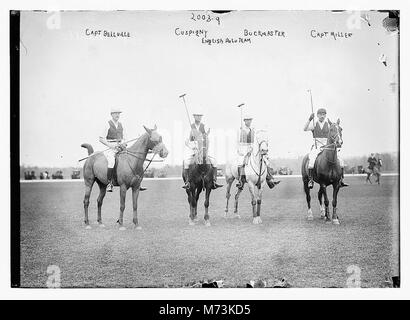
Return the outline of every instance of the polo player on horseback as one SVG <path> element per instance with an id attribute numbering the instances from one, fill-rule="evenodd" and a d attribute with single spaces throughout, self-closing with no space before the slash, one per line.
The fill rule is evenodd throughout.
<path id="1" fill-rule="evenodd" d="M 373 174 L 374 168 L 378 163 L 378 161 L 374 153 L 371 153 L 371 154 L 367 161 L 369 163 L 368 168 Z"/>
<path id="2" fill-rule="evenodd" d="M 200 146 L 204 146 L 207 142 L 207 136 L 209 132 L 205 130 L 205 125 L 201 122 L 203 114 L 199 112 L 193 114 L 195 122 L 191 124 L 191 128 L 189 136 L 185 143 L 188 151 L 183 163 L 184 176 L 188 178 L 189 165 L 195 162 L 198 154 Z M 214 157 L 209 156 L 208 151 L 210 150 L 206 144 L 206 148 L 207 156 L 206 161 L 209 161 L 212 167 L 213 175 L 213 183 L 212 190 L 223 186 L 218 184 L 217 183 L 217 171 L 216 162 Z M 187 179 L 184 186 L 181 188 L 188 189 L 189 187 L 189 180 Z"/>
<path id="3" fill-rule="evenodd" d="M 253 118 L 247 115 L 243 120 L 245 125 L 240 128 L 238 136 L 238 149 L 237 151 L 238 155 L 237 160 L 238 168 L 239 182 L 236 186 L 242 190 L 246 182 L 245 167 L 252 152 L 252 147 L 254 142 L 255 136 L 255 129 L 251 125 Z M 275 183 L 272 174 L 273 169 L 269 165 L 268 156 L 267 154 L 264 158 L 267 169 L 267 174 L 266 181 L 268 185 L 271 189 L 281 181 Z"/>
<path id="4" fill-rule="evenodd" d="M 107 174 L 108 184 L 106 188 L 106 192 L 113 192 L 113 183 L 112 183 L 115 160 L 116 154 L 126 148 L 125 137 L 125 131 L 121 122 L 119 122 L 120 114 L 122 110 L 118 108 L 111 108 L 111 118 L 106 124 L 99 137 L 99 141 L 110 149 L 104 152 L 108 162 Z M 140 187 L 141 192 L 147 188 Z"/>
<path id="5" fill-rule="evenodd" d="M 327 113 L 325 108 L 320 108 L 317 112 L 318 121 L 314 125 L 314 113 L 311 114 L 306 124 L 305 123 L 304 131 L 312 131 L 314 140 L 314 143 L 309 154 L 308 169 L 308 174 L 309 180 L 308 185 L 309 189 L 313 189 L 313 171 L 315 162 L 317 157 L 324 147 L 326 146 L 329 133 L 330 123 L 326 116 Z M 349 185 L 344 182 L 344 162 L 340 156 L 338 157 L 342 173 L 340 181 L 340 186 L 344 187 Z"/>

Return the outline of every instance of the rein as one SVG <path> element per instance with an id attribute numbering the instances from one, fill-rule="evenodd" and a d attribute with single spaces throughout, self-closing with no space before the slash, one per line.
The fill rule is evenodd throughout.
<path id="1" fill-rule="evenodd" d="M 336 135 L 328 138 L 328 142 L 329 140 L 333 140 L 333 142 L 320 147 L 320 149 L 325 150 L 333 151 L 336 152 L 337 148 L 336 139 L 339 135 L 339 133 Z M 331 161 L 325 154 L 325 158 L 327 161 L 328 162 L 332 164 L 336 164 L 337 162 L 337 154 L 336 157 L 336 161 Z"/>
<path id="2" fill-rule="evenodd" d="M 127 161 L 128 164 L 134 176 L 134 178 L 138 179 L 141 182 L 143 178 L 146 171 L 150 165 L 153 161 L 154 158 L 156 154 L 155 152 L 149 161 L 145 158 L 138 155 L 143 154 L 145 154 L 145 152 L 137 151 L 139 152 L 132 152 L 126 149 L 124 150 L 119 152 L 118 154 L 123 154 L 130 155 L 140 160 L 147 161 L 149 162 L 143 171 L 141 176 L 140 176 L 136 173 L 134 168 L 131 166 L 129 157 L 126 157 Z"/>
<path id="3" fill-rule="evenodd" d="M 260 160 L 259 173 L 256 171 L 252 164 L 252 160 L 250 163 L 251 168 L 258 177 L 257 185 L 260 186 L 260 184 L 261 176 L 265 173 L 266 169 L 262 171 L 263 155 L 260 155 Z M 263 140 L 259 143 L 258 148 L 258 153 L 257 151 L 256 155 L 257 157 L 260 153 L 260 148 L 262 143 L 267 141 L 265 140 Z"/>

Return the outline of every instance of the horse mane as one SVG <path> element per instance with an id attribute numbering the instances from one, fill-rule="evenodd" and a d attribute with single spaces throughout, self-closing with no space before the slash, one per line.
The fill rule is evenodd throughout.
<path id="1" fill-rule="evenodd" d="M 132 151 L 132 149 L 136 147 L 136 146 L 141 144 L 143 139 L 145 139 L 149 137 L 149 135 L 147 132 L 143 133 L 141 136 L 140 135 L 137 139 L 131 146 L 126 149 Z"/>

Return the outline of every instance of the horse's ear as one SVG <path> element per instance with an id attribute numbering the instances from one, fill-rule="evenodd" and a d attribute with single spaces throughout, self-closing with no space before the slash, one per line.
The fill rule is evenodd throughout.
<path id="1" fill-rule="evenodd" d="M 329 124 L 332 125 L 333 124 L 331 120 L 329 118 L 328 120 Z"/>
<path id="2" fill-rule="evenodd" d="M 336 123 L 337 123 L 338 126 L 340 123 L 340 118 L 338 118 Z"/>
<path id="3" fill-rule="evenodd" d="M 153 130 L 157 130 L 157 125 L 155 123 L 154 128 Z"/>
<path id="4" fill-rule="evenodd" d="M 147 128 L 147 126 L 146 128 L 144 124 L 143 126 L 144 128 L 147 133 L 151 135 L 151 131 L 153 130 Z"/>

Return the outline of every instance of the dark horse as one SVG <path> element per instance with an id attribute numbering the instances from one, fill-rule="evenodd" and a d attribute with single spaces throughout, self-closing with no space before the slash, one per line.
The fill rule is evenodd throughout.
<path id="1" fill-rule="evenodd" d="M 371 178 L 370 180 L 371 175 L 375 175 L 376 177 L 376 181 L 375 181 L 379 186 L 380 184 L 380 175 L 381 177 L 380 171 L 382 164 L 381 166 L 380 158 L 375 165 L 371 168 L 369 167 L 366 171 L 367 176 L 366 179 L 366 184 L 368 181 L 371 185 L 372 183 Z"/>
<path id="2" fill-rule="evenodd" d="M 194 156 L 194 163 L 189 165 L 187 175 L 183 173 L 182 175 L 184 182 L 189 182 L 189 186 L 186 190 L 188 197 L 188 202 L 190 206 L 189 224 L 194 225 L 197 220 L 197 205 L 199 196 L 204 189 L 205 191 L 205 200 L 204 204 L 205 210 L 204 220 L 207 227 L 211 226 L 209 219 L 209 215 L 208 211 L 210 194 L 213 186 L 213 170 L 211 165 L 207 163 L 207 150 L 208 140 L 207 138 L 208 134 L 204 134 L 203 145 Z"/>
<path id="3" fill-rule="evenodd" d="M 318 199 L 320 204 L 321 218 L 325 219 L 327 223 L 331 221 L 335 224 L 339 224 L 339 220 L 337 214 L 337 197 L 340 187 L 340 180 L 342 176 L 342 172 L 339 161 L 337 157 L 337 148 L 341 147 L 343 143 L 342 136 L 342 129 L 339 125 L 341 121 L 338 119 L 336 123 L 331 123 L 329 120 L 330 126 L 329 133 L 326 146 L 321 147 L 323 150 L 318 156 L 314 164 L 313 179 L 320 187 L 318 194 Z M 308 155 L 306 155 L 302 162 L 302 176 L 308 208 L 308 220 L 312 220 L 313 218 L 310 201 L 311 201 L 310 190 L 308 187 L 308 171 L 307 167 L 308 163 Z M 330 219 L 329 206 L 329 200 L 327 194 L 327 186 L 333 185 L 333 202 L 332 200 L 333 212 L 332 219 Z M 322 202 L 322 197 L 324 197 L 324 208 Z"/>
<path id="4" fill-rule="evenodd" d="M 125 203 L 126 193 L 129 188 L 132 188 L 133 205 L 133 222 L 136 229 L 141 229 L 138 223 L 137 212 L 137 203 L 141 180 L 142 182 L 144 172 L 143 165 L 149 150 L 158 155 L 164 159 L 168 154 L 168 151 L 162 141 L 161 135 L 156 131 L 157 127 L 153 129 L 149 129 L 144 126 L 146 133 L 139 137 L 135 143 L 130 147 L 118 153 L 117 165 L 116 170 L 117 182 L 115 185 L 120 186 L 120 213 L 118 221 L 121 230 L 125 230 L 123 223 L 123 214 L 125 207 Z M 100 191 L 97 201 L 98 215 L 97 221 L 101 227 L 104 227 L 101 216 L 101 209 L 106 192 L 106 187 L 108 183 L 107 176 L 107 160 L 103 153 L 97 153 L 93 155 L 93 147 L 89 144 L 82 144 L 81 146 L 87 149 L 90 156 L 84 164 L 83 171 L 85 186 L 84 207 L 86 228 L 90 229 L 88 214 L 89 199 L 94 182 L 99 185 Z"/>

